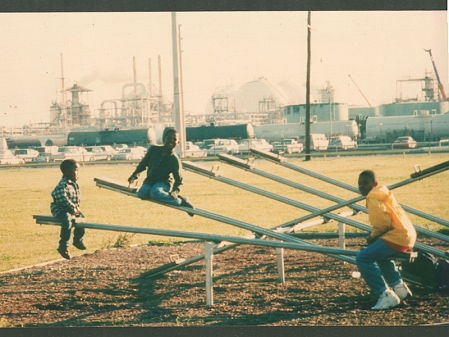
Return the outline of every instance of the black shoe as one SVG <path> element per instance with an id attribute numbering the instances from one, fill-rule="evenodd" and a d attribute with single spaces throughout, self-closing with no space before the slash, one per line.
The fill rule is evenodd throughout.
<path id="1" fill-rule="evenodd" d="M 75 241 L 74 240 L 73 245 L 80 250 L 86 250 L 86 248 L 83 242 L 81 241 Z"/>
<path id="2" fill-rule="evenodd" d="M 68 259 L 68 260 L 72 258 L 71 257 L 69 254 L 67 246 L 61 246 L 57 248 L 57 250 L 63 258 Z"/>
<path id="3" fill-rule="evenodd" d="M 186 207 L 194 209 L 195 207 L 190 202 L 189 198 L 188 197 L 184 197 L 180 196 L 179 197 L 181 200 L 181 204 L 180 206 Z M 188 215 L 192 217 L 194 216 L 194 213 L 187 212 Z"/>

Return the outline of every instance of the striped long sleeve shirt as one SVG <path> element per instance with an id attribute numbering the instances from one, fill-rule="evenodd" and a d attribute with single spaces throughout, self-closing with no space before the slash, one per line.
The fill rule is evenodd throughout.
<path id="1" fill-rule="evenodd" d="M 53 201 L 50 206 L 51 212 L 53 216 L 56 216 L 59 212 L 63 210 L 73 214 L 76 207 L 80 205 L 81 192 L 78 184 L 75 182 L 64 176 L 59 182 L 51 194 L 53 198 Z"/>

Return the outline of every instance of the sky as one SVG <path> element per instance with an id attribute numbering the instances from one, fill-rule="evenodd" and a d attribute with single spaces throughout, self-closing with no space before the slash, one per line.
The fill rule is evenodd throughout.
<path id="1" fill-rule="evenodd" d="M 172 12 L 100 13 L 54 13 L 0 13 L 0 41 L 2 48 L 0 55 L 0 126 L 21 126 L 25 124 L 50 121 L 49 109 L 53 101 L 61 101 L 61 78 L 64 77 L 65 88 L 78 84 L 93 91 L 82 97 L 95 115 L 104 100 L 121 99 L 123 86 L 134 81 L 133 58 L 136 63 L 136 82 L 149 85 L 150 61 L 153 86 L 159 89 L 158 56 L 161 60 L 162 93 L 169 101 L 173 101 L 173 87 Z M 422 97 L 421 81 L 396 82 L 403 79 L 422 79 L 427 71 L 435 76 L 429 54 L 423 49 L 431 49 L 440 79 L 447 93 L 449 89 L 448 70 L 448 17 L 446 11 L 319 11 L 311 13 L 311 101 L 319 99 L 318 92 L 328 81 L 335 90 L 335 101 L 352 105 L 372 106 L 393 102 L 400 91 L 404 97 Z M 307 51 L 307 11 L 275 12 L 176 12 L 176 27 L 180 25 L 183 102 L 185 114 L 202 114 L 211 96 L 217 89 L 231 85 L 239 86 L 262 77 L 277 83 L 286 81 L 297 87 L 303 104 L 306 100 Z"/>

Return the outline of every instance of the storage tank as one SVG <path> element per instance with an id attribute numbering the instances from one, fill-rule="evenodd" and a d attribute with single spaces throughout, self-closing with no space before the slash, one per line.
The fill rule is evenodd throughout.
<path id="1" fill-rule="evenodd" d="M 123 144 L 134 145 L 141 145 L 156 144 L 156 136 L 153 128 L 146 128 L 144 129 L 138 129 L 106 131 L 101 131 L 101 141 L 103 145 Z"/>
<path id="2" fill-rule="evenodd" d="M 212 125 L 208 126 L 192 127 L 186 127 L 186 140 L 194 142 L 202 141 L 205 139 L 222 138 L 243 139 L 250 138 L 254 138 L 254 128 L 251 123 L 247 123 L 243 124 L 229 125 L 220 126 L 216 126 Z"/>
<path id="3" fill-rule="evenodd" d="M 259 125 L 254 127 L 254 133 L 256 138 L 263 138 L 269 141 L 278 140 L 282 138 L 305 137 L 305 123 L 287 123 L 285 124 L 271 124 Z M 355 120 L 348 120 L 346 121 L 337 121 L 329 122 L 331 121 L 315 122 L 310 124 L 310 133 L 316 133 L 325 134 L 327 138 L 330 135 L 347 135 L 354 139 L 359 136 L 359 129 Z"/>
<path id="4" fill-rule="evenodd" d="M 143 129 L 115 130 L 92 131 L 82 132 L 69 132 L 67 139 L 67 145 L 78 146 L 107 145 L 122 144 L 135 145 L 141 145 L 156 144 L 156 135 L 153 128 L 145 128 Z"/>
<path id="5" fill-rule="evenodd" d="M 430 115 L 426 114 L 410 116 L 373 117 L 367 118 L 366 125 L 366 137 L 378 138 L 379 139 L 386 142 L 393 142 L 398 136 L 411 136 L 417 141 L 438 140 L 442 138 L 449 137 L 449 113 L 442 114 Z"/>
<path id="6" fill-rule="evenodd" d="M 41 142 L 38 138 L 22 137 L 20 138 L 12 138 L 6 139 L 7 145 L 9 149 L 25 149 L 31 147 L 39 147 L 41 146 Z"/>

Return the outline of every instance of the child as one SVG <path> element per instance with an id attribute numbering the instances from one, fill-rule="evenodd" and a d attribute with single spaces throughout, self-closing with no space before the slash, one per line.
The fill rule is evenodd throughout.
<path id="1" fill-rule="evenodd" d="M 411 293 L 403 281 L 394 261 L 387 259 L 396 252 L 404 252 L 412 248 L 416 240 L 416 233 L 415 229 L 402 208 L 397 202 L 395 198 L 385 185 L 379 185 L 374 171 L 367 170 L 360 173 L 358 180 L 358 188 L 362 195 L 366 196 L 369 219 L 373 229 L 367 239 L 368 247 L 360 251 L 355 259 L 361 275 L 373 293 L 380 296 L 376 305 L 370 309 L 377 310 L 388 309 L 396 306 Z"/>
<path id="2" fill-rule="evenodd" d="M 163 146 L 154 145 L 149 148 L 146 154 L 127 181 L 131 183 L 138 178 L 138 174 L 147 168 L 147 176 L 138 192 L 138 197 L 144 200 L 152 199 L 161 202 L 173 205 L 194 208 L 187 197 L 181 197 L 179 194 L 182 183 L 182 162 L 173 151 L 175 147 L 179 144 L 179 133 L 174 129 L 169 129 L 165 131 L 163 138 Z M 195 215 L 192 213 L 187 213 L 191 216 Z"/>
<path id="3" fill-rule="evenodd" d="M 51 194 L 53 198 L 53 201 L 50 206 L 52 215 L 58 218 L 61 222 L 60 239 L 57 250 L 64 259 L 70 259 L 70 255 L 68 249 L 71 232 L 72 220 L 76 217 L 84 217 L 80 210 L 80 197 L 81 195 L 79 187 L 76 181 L 78 180 L 80 166 L 74 159 L 65 159 L 60 165 L 60 169 L 64 175 Z M 82 240 L 85 232 L 84 228 L 75 228 L 74 231 L 73 245 L 80 250 L 85 250 L 86 248 Z"/>

